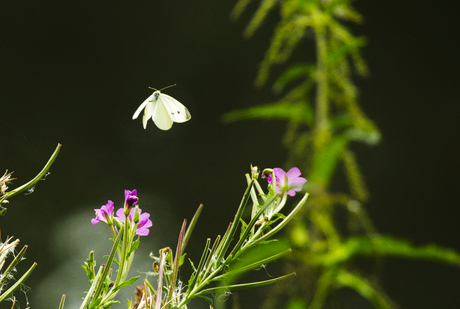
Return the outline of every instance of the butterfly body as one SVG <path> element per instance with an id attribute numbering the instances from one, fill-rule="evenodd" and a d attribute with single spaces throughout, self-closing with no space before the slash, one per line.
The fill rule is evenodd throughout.
<path id="1" fill-rule="evenodd" d="M 144 108 L 143 125 L 144 129 L 146 129 L 148 120 L 151 118 L 157 127 L 162 130 L 169 130 L 172 126 L 174 122 L 181 123 L 185 122 L 191 119 L 191 116 L 187 108 L 182 104 L 171 96 L 164 94 L 159 90 L 155 90 L 155 92 L 146 99 L 139 107 L 133 115 L 133 119 L 137 118 L 142 110 Z"/>

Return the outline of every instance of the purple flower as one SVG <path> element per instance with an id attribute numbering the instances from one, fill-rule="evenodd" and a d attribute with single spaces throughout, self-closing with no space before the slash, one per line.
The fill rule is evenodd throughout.
<path id="1" fill-rule="evenodd" d="M 274 175 L 276 178 L 276 192 L 279 193 L 285 192 L 290 196 L 295 196 L 295 192 L 301 190 L 303 185 L 307 180 L 301 176 L 300 178 L 301 172 L 297 167 L 293 167 L 286 173 L 283 169 L 279 168 L 274 168 L 273 171 Z M 268 174 L 267 181 L 272 185 L 272 174 Z"/>
<path id="2" fill-rule="evenodd" d="M 111 225 L 113 217 L 114 204 L 110 199 L 107 204 L 102 206 L 100 209 L 94 209 L 96 214 L 96 218 L 91 219 L 91 224 L 95 225 L 101 221 L 106 223 L 107 224 Z M 108 223 L 107 218 L 109 218 L 109 222 Z"/>
<path id="3" fill-rule="evenodd" d="M 134 205 L 138 203 L 139 199 L 137 196 L 137 191 L 135 188 L 133 191 L 127 190 L 125 190 L 125 207 L 128 207 L 126 208 L 131 209 Z"/>
<path id="4" fill-rule="evenodd" d="M 142 209 L 139 209 L 139 222 L 137 223 L 136 234 L 140 236 L 145 236 L 149 234 L 149 229 L 152 225 L 152 221 L 149 219 L 150 215 L 149 213 L 142 213 Z M 124 211 L 123 207 L 116 211 L 117 218 L 119 221 L 124 222 L 125 218 Z M 132 208 L 128 217 L 131 223 L 133 223 L 133 219 L 135 210 L 135 208 Z"/>
<path id="5" fill-rule="evenodd" d="M 268 183 L 271 184 L 272 184 L 272 173 L 267 172 L 265 173 L 264 173 L 262 178 L 267 178 Z"/>

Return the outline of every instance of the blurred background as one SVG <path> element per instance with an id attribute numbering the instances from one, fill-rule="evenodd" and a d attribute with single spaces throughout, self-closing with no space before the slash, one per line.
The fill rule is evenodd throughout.
<path id="1" fill-rule="evenodd" d="M 29 289 L 25 294 L 32 308 L 57 308 L 61 294 L 68 294 L 66 308 L 75 308 L 87 287 L 86 276 L 81 266 L 91 250 L 95 250 L 99 265 L 110 249 L 109 230 L 103 226 L 92 226 L 93 210 L 113 199 L 117 208 L 122 206 L 124 189 L 137 189 L 143 210 L 151 213 L 153 227 L 149 236 L 141 240 L 141 250 L 137 258 L 136 271 L 150 271 L 151 261 L 146 255 L 166 246 L 175 246 L 182 219 L 191 219 L 200 202 L 206 206 L 189 246 L 189 258 L 198 260 L 206 238 L 222 234 L 233 217 L 246 186 L 245 176 L 251 163 L 262 168 L 282 166 L 286 160 L 286 150 L 281 143 L 286 126 L 284 121 L 246 121 L 224 125 L 220 118 L 226 112 L 280 99 L 270 89 L 271 82 L 259 89 L 254 87 L 254 80 L 279 18 L 275 10 L 252 38 L 245 40 L 242 33 L 256 6 L 250 7 L 235 23 L 228 18 L 235 2 L 202 0 L 193 2 L 177 1 L 98 2 L 30 1 L 0 3 L 0 130 L 1 134 L 0 173 L 7 169 L 14 172 L 13 188 L 27 182 L 41 170 L 58 143 L 64 145 L 47 178 L 37 185 L 33 194 L 15 197 L 9 202 L 7 216 L 0 217 L 1 237 L 15 236 L 28 246 L 26 266 L 35 261 L 39 264 L 27 282 Z M 376 123 L 382 134 L 381 142 L 375 148 L 356 144 L 355 151 L 371 195 L 365 207 L 379 232 L 404 238 L 418 245 L 434 243 L 460 251 L 458 197 L 459 154 L 458 139 L 459 66 L 458 21 L 453 5 L 447 0 L 436 6 L 430 1 L 409 2 L 387 1 L 383 4 L 369 1 L 356 1 L 354 6 L 366 19 L 362 25 L 349 25 L 353 32 L 369 39 L 362 55 L 370 68 L 370 76 L 356 80 L 360 92 L 359 103 L 369 118 Z M 381 283 L 389 296 L 403 308 L 459 308 L 460 273 L 458 268 L 429 262 L 387 258 Z M 132 114 L 152 92 L 147 86 L 161 88 L 172 84 L 178 85 L 164 91 L 183 103 L 192 114 L 192 120 L 183 124 L 174 124 L 170 131 L 160 131 L 151 121 L 144 131 L 141 119 L 132 120 Z M 264 288 L 242 292 L 242 308 L 254 308 L 264 297 Z M 350 301 L 340 308 L 373 308 L 369 304 Z M 122 309 L 131 292 L 120 297 Z M 207 308 L 206 304 L 198 302 L 192 308 Z"/>

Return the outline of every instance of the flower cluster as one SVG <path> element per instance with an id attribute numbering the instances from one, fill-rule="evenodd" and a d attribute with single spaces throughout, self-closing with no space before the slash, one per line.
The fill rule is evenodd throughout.
<path id="1" fill-rule="evenodd" d="M 149 213 L 142 213 L 142 210 L 136 206 L 137 207 L 133 207 L 138 203 L 139 199 L 137 196 L 137 190 L 129 191 L 131 190 L 125 190 L 125 198 L 124 207 L 117 210 L 116 213 L 116 217 L 114 217 L 114 204 L 110 199 L 107 204 L 102 206 L 100 209 L 95 209 L 96 217 L 91 220 L 91 224 L 95 225 L 100 222 L 103 222 L 112 227 L 114 222 L 121 226 L 121 224 L 125 222 L 125 210 L 128 215 L 129 221 L 132 226 L 133 223 L 136 227 L 136 234 L 140 236 L 145 236 L 149 234 L 149 229 L 152 225 L 152 221 L 149 219 L 150 215 Z"/>

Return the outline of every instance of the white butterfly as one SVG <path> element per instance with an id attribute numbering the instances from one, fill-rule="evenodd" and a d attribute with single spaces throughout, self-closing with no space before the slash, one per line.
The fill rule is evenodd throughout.
<path id="1" fill-rule="evenodd" d="M 159 90 L 149 87 L 151 89 L 155 90 L 153 94 L 146 99 L 139 107 L 134 114 L 132 118 L 135 119 L 139 116 L 140 112 L 145 108 L 143 119 L 143 126 L 146 130 L 147 122 L 151 117 L 157 127 L 162 130 L 168 130 L 173 126 L 173 122 L 182 123 L 191 119 L 191 116 L 187 108 L 177 100 L 168 95 L 161 93 L 161 90 L 172 86 L 168 86 Z"/>

